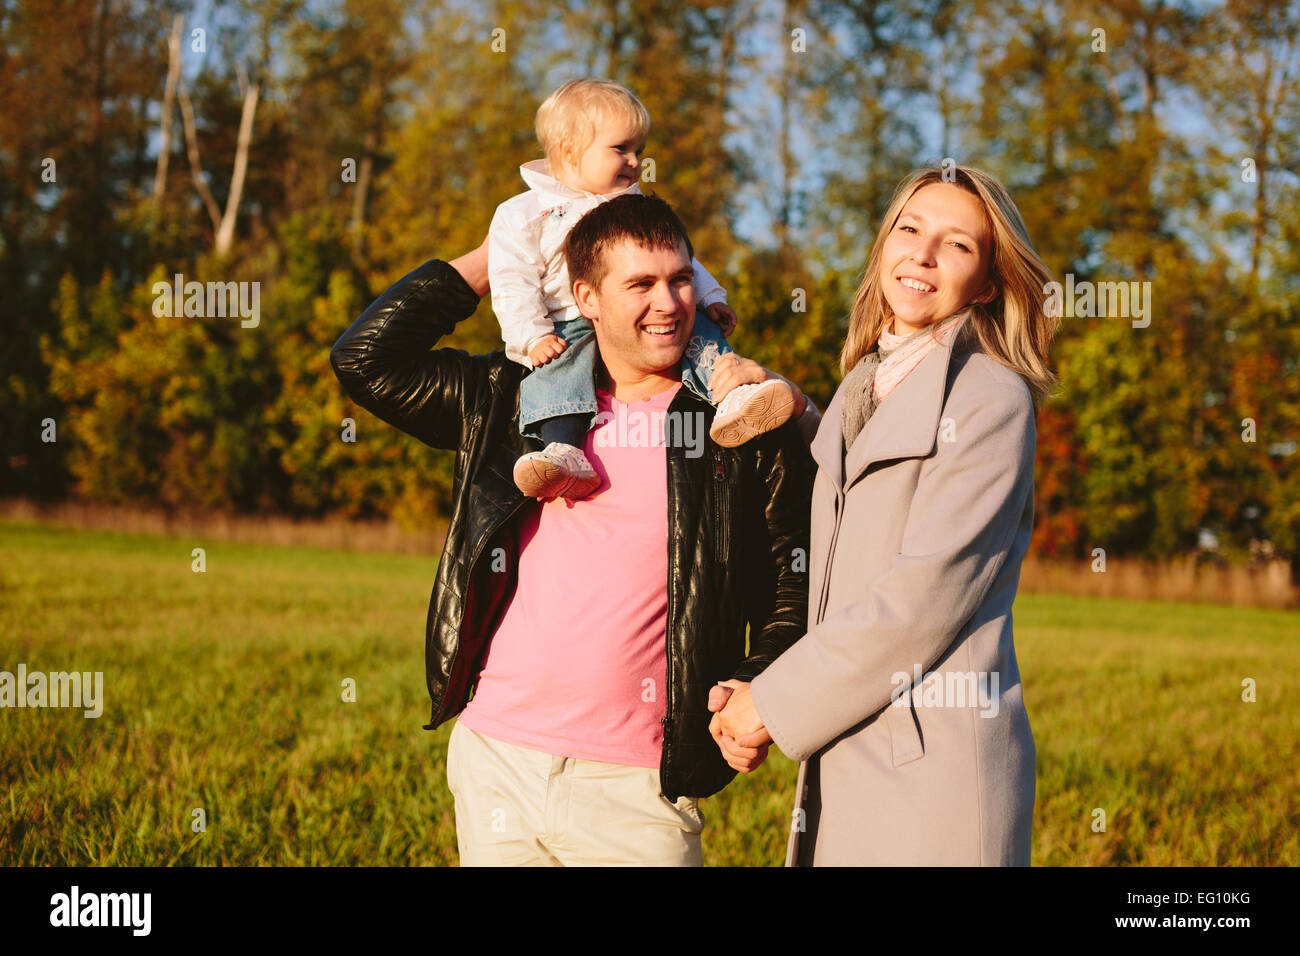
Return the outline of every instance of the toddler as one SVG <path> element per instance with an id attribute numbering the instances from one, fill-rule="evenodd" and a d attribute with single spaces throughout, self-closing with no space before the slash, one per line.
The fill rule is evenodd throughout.
<path id="1" fill-rule="evenodd" d="M 608 81 L 584 79 L 566 83 L 548 97 L 537 112 L 536 133 L 547 158 L 524 163 L 520 173 L 530 189 L 498 206 L 489 231 L 489 277 L 493 307 L 501 326 L 507 357 L 534 370 L 520 384 L 520 430 L 525 435 L 542 439 L 544 449 L 521 456 L 514 467 L 514 480 L 525 495 L 537 498 L 585 498 L 600 482 L 583 450 L 586 434 L 596 415 L 594 332 L 574 301 L 562 249 L 568 232 L 587 211 L 616 196 L 638 191 L 639 161 L 650 125 L 648 112 L 628 89 Z M 712 403 L 708 382 L 717 357 L 732 352 L 725 338 L 735 328 L 736 316 L 727 305 L 725 292 L 699 262 L 692 260 L 698 312 L 683 362 L 683 385 Z M 791 388 L 781 380 L 733 387 L 718 404 L 710 435 L 720 445 L 735 446 L 788 420 L 795 402 Z"/>

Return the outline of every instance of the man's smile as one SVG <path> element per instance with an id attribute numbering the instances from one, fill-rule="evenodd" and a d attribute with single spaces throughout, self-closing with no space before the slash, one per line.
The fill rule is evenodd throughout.
<path id="1" fill-rule="evenodd" d="M 678 322 L 674 320 L 670 322 L 662 322 L 664 321 L 642 323 L 641 327 L 642 331 L 654 336 L 670 338 L 675 335 L 678 327 Z"/>

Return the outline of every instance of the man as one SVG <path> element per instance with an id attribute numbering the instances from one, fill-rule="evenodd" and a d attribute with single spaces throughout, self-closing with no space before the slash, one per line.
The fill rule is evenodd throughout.
<path id="1" fill-rule="evenodd" d="M 812 468 L 807 446 L 792 422 L 739 448 L 722 449 L 707 439 L 713 408 L 680 386 L 681 361 L 695 314 L 690 242 L 679 219 L 661 199 L 627 194 L 591 210 L 570 233 L 565 249 L 575 298 L 593 326 L 600 355 L 601 413 L 585 447 L 603 482 L 587 500 L 537 502 L 520 493 L 511 476 L 516 459 L 540 444 L 518 433 L 518 384 L 525 370 L 498 351 L 484 357 L 430 346 L 473 312 L 487 286 L 483 249 L 448 264 L 434 259 L 405 277 L 372 304 L 334 346 L 331 363 L 348 393 L 360 406 L 434 447 L 457 450 L 451 521 L 428 616 L 425 670 L 433 708 L 428 730 L 461 713 L 448 747 L 448 784 L 454 795 L 461 864 L 701 864 L 699 799 L 720 791 L 739 770 L 754 770 L 768 752 L 710 737 L 709 688 L 728 678 L 749 682 L 806 630 L 806 563 Z"/>

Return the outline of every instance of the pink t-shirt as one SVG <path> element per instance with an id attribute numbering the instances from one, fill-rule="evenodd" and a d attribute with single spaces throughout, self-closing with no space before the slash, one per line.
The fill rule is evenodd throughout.
<path id="1" fill-rule="evenodd" d="M 667 464 L 663 425 L 667 410 L 680 385 L 645 400 L 626 404 L 598 390 L 598 425 L 587 434 L 585 452 L 602 481 L 596 491 L 582 501 L 553 500 L 528 511 L 522 521 L 517 588 L 492 639 L 474 697 L 459 718 L 466 726 L 489 737 L 549 754 L 640 767 L 660 766 L 665 707 L 667 588 Z"/>

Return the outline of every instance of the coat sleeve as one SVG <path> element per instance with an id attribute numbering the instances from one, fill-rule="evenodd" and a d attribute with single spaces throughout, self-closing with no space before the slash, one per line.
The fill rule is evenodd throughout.
<path id="1" fill-rule="evenodd" d="M 955 441 L 938 443 L 936 452 L 923 468 L 906 519 L 900 550 L 890 568 L 871 583 L 859 602 L 842 607 L 806 633 L 753 682 L 752 693 L 758 713 L 783 754 L 803 761 L 841 734 L 883 709 L 900 688 L 894 674 L 912 675 L 915 664 L 927 671 L 953 642 L 984 601 L 1011 548 L 1025 507 L 1032 501 L 1035 445 L 1033 404 L 1026 387 L 991 381 L 965 414 L 955 416 Z M 853 560 L 853 542 L 839 538 L 834 560 Z"/>
<path id="2" fill-rule="evenodd" d="M 398 281 L 375 300 L 336 342 L 330 353 L 331 364 L 349 398 L 384 421 L 436 448 L 458 449 L 467 407 L 472 407 L 479 392 L 486 387 L 487 359 L 453 349 L 430 350 L 437 340 L 475 312 L 480 299 L 453 267 L 439 260 L 430 260 Z"/>
<path id="3" fill-rule="evenodd" d="M 726 293 L 720 285 L 714 278 L 696 259 L 692 259 L 693 271 L 693 279 L 695 287 L 697 306 L 702 309 L 719 302 L 726 302 Z"/>
<path id="4" fill-rule="evenodd" d="M 804 634 L 807 620 L 808 594 L 807 556 L 809 548 L 810 510 L 814 464 L 802 435 L 792 421 L 767 435 L 754 440 L 755 461 L 749 495 L 752 515 L 747 516 L 751 531 L 744 540 L 746 550 L 745 575 L 746 614 L 750 638 L 749 653 L 731 677 L 750 682 Z"/>
<path id="5" fill-rule="evenodd" d="M 532 369 L 527 353 L 545 336 L 553 333 L 554 325 L 548 318 L 544 302 L 543 287 L 546 266 L 541 249 L 541 219 L 529 223 L 521 210 L 504 202 L 495 212 L 488 234 L 489 281 L 493 308 L 501 327 L 507 358 Z"/>

